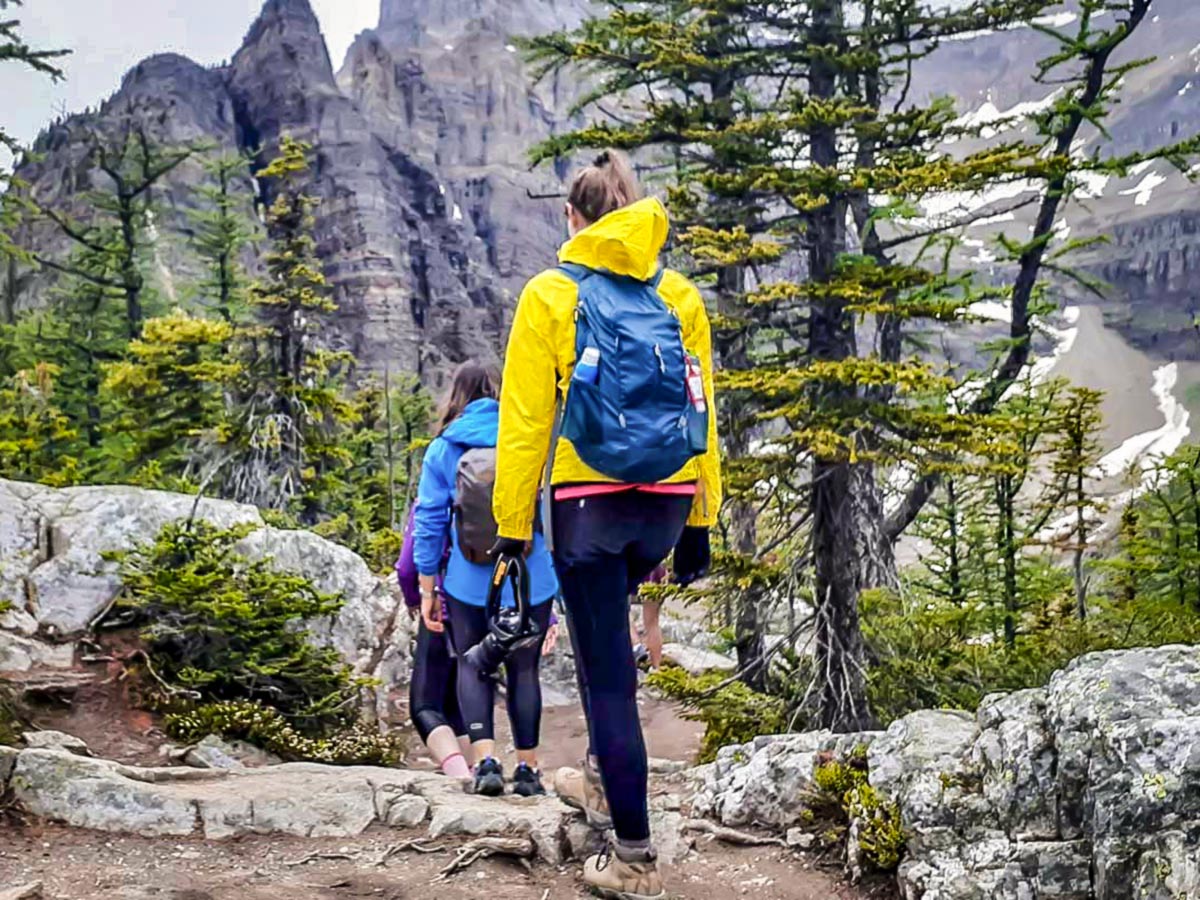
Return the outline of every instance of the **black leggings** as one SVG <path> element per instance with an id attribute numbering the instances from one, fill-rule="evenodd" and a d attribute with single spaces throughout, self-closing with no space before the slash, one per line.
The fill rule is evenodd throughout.
<path id="1" fill-rule="evenodd" d="M 647 757 L 637 706 L 637 672 L 629 634 L 629 595 L 644 578 L 665 559 L 679 539 L 692 505 L 692 497 L 625 492 L 554 503 L 553 521 L 555 562 L 567 611 L 583 705 L 588 724 L 592 752 L 597 758 L 617 838 L 634 843 L 649 839 L 647 792 Z"/>
<path id="2" fill-rule="evenodd" d="M 515 651 L 504 663 L 506 682 L 506 703 L 516 750 L 533 750 L 539 746 L 542 699 L 539 672 L 542 649 L 553 606 L 552 602 L 545 602 L 531 609 L 532 616 L 539 626 L 543 637 L 536 645 Z M 462 663 L 458 666 L 457 687 L 459 705 L 471 741 L 494 740 L 494 707 L 496 682 L 468 664 Z M 450 627 L 456 652 L 460 657 L 488 634 L 487 609 L 466 604 L 448 597 Z"/>
<path id="3" fill-rule="evenodd" d="M 423 742 L 427 742 L 429 735 L 439 727 L 450 726 L 458 736 L 466 736 L 467 730 L 460 712 L 456 689 L 457 661 L 450 651 L 450 645 L 447 635 L 430 633 L 420 618 L 410 688 L 410 716 Z"/>

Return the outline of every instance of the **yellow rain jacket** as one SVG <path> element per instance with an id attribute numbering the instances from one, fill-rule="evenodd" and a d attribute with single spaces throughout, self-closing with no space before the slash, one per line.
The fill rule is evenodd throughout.
<path id="1" fill-rule="evenodd" d="M 546 270 L 529 281 L 520 298 L 508 345 L 501 397 L 494 512 L 502 538 L 527 539 L 531 538 L 539 490 L 549 450 L 558 396 L 566 397 L 575 363 L 577 284 L 559 270 Z M 658 270 L 658 257 L 670 230 L 666 211 L 658 200 L 650 198 L 612 212 L 568 241 L 559 251 L 559 260 L 649 281 Z M 711 330 L 704 304 L 697 288 L 679 273 L 667 269 L 659 285 L 659 295 L 681 320 L 685 349 L 700 359 L 710 415 L 707 454 L 696 458 L 664 483 L 697 482 L 697 493 L 689 523 L 697 527 L 714 525 L 722 498 L 715 406 L 713 402 Z M 551 484 L 588 484 L 613 482 L 584 464 L 569 441 L 561 437 L 555 453 Z"/>

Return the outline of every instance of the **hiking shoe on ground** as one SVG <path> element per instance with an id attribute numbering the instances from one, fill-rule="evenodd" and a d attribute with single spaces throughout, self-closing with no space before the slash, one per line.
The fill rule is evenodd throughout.
<path id="1" fill-rule="evenodd" d="M 474 778 L 470 792 L 479 795 L 492 797 L 503 795 L 505 785 L 502 766 L 499 761 L 492 757 L 487 757 L 475 767 Z"/>
<path id="2" fill-rule="evenodd" d="M 590 826 L 602 830 L 611 827 L 611 817 L 599 774 L 585 760 L 582 770 L 570 768 L 561 768 L 555 773 L 553 784 L 556 794 L 566 805 L 584 812 Z"/>
<path id="3" fill-rule="evenodd" d="M 583 880 L 595 895 L 612 900 L 661 900 L 666 897 L 654 854 L 647 850 L 640 861 L 630 861 L 622 859 L 611 846 L 604 852 L 585 861 Z"/>
<path id="4" fill-rule="evenodd" d="M 546 790 L 542 783 L 540 771 L 532 768 L 524 763 L 520 763 L 515 771 L 513 779 L 513 793 L 520 796 L 529 797 L 546 794 Z"/>

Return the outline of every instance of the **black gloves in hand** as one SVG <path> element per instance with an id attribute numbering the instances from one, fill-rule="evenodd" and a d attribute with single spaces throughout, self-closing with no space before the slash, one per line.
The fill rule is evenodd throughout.
<path id="1" fill-rule="evenodd" d="M 490 554 L 495 560 L 503 557 L 512 558 L 518 558 L 526 556 L 529 544 L 522 540 L 500 537 L 493 547 Z"/>
<path id="2" fill-rule="evenodd" d="M 708 528 L 696 527 L 686 527 L 674 551 L 674 576 L 676 583 L 686 586 L 703 577 L 707 572 L 711 563 L 711 552 Z"/>

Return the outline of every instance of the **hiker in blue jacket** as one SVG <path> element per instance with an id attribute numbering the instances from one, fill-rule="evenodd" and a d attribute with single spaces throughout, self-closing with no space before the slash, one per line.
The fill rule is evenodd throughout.
<path id="1" fill-rule="evenodd" d="M 495 756 L 494 721 L 495 683 L 493 673 L 469 662 L 470 651 L 496 631 L 486 608 L 494 567 L 476 548 L 462 545 L 463 535 L 490 531 L 494 539 L 497 526 L 486 508 L 487 521 L 462 522 L 468 507 L 458 496 L 463 456 L 476 449 L 496 447 L 499 423 L 499 376 L 477 362 L 464 363 L 455 374 L 449 397 L 438 416 L 437 435 L 425 453 L 414 519 L 414 556 L 421 583 L 421 611 L 424 624 L 433 634 L 446 631 L 459 662 L 457 680 L 459 703 L 477 761 L 472 790 L 491 797 L 504 792 L 503 766 Z M 541 535 L 536 534 L 524 561 L 529 575 L 530 622 L 536 633 L 518 648 L 501 655 L 505 667 L 507 708 L 519 762 L 513 778 L 513 792 L 525 796 L 544 793 L 537 757 L 542 706 L 539 668 L 544 646 L 555 638 L 550 626 L 553 599 L 559 591 L 552 560 Z M 443 596 L 437 594 L 436 582 L 448 533 L 450 538 L 450 555 L 444 571 Z M 504 605 L 513 606 L 512 596 L 506 595 Z M 443 623 L 442 599 L 449 617 Z"/>

